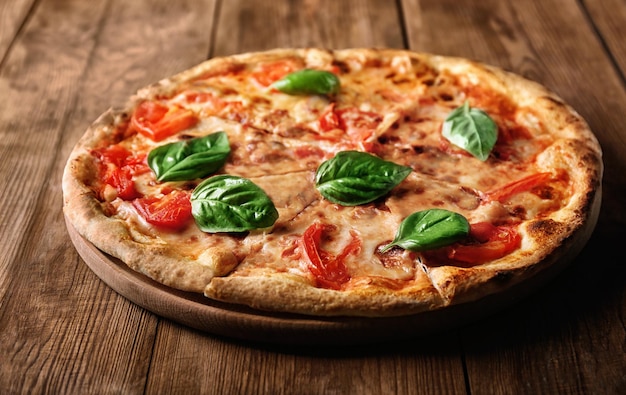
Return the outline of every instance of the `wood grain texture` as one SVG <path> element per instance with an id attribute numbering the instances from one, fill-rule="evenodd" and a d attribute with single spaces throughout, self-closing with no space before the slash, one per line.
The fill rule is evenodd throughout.
<path id="1" fill-rule="evenodd" d="M 258 394 L 318 393 L 407 394 L 626 393 L 626 326 L 626 272 L 621 245 L 626 224 L 626 124 L 622 118 L 626 103 L 624 27 L 626 23 L 626 8 L 623 0 L 503 0 L 469 1 L 441 0 L 307 0 L 255 1 L 233 0 L 172 1 L 70 0 L 16 0 L 0 4 L 0 208 L 0 394 L 100 393 L 105 394 L 181 393 Z M 109 107 L 123 103 L 136 89 L 213 56 L 291 46 L 349 47 L 378 46 L 411 49 L 466 57 L 500 66 L 545 84 L 574 106 L 589 122 L 604 148 L 605 172 L 603 208 L 596 232 L 570 268 L 546 287 L 507 310 L 464 327 L 403 343 L 350 347 L 271 346 L 210 335 L 157 316 L 124 299 L 98 279 L 79 257 L 67 234 L 61 208 L 61 174 L 67 155 L 88 124 Z"/>
<path id="2" fill-rule="evenodd" d="M 94 45 L 100 19 L 105 11 L 104 4 L 68 3 L 62 9 L 49 1 L 37 7 L 24 28 L 22 38 L 14 44 L 2 70 L 3 75 L 2 96 L 9 98 L 2 110 L 3 155 L 10 159 L 2 162 L 2 188 L 13 192 L 2 195 L 2 203 L 14 209 L 5 211 L 2 225 L 11 224 L 10 232 L 3 232 L 3 265 L 1 286 L 2 296 L 1 316 L 2 354 L 6 363 L 1 364 L 0 387 L 8 393 L 88 392 L 117 377 L 127 377 L 138 389 L 142 385 L 150 352 L 150 335 L 154 336 L 155 318 L 141 319 L 143 312 L 134 306 L 119 304 L 119 298 L 101 283 L 94 283 L 92 275 L 83 269 L 74 252 L 67 248 L 67 238 L 58 226 L 61 202 L 59 184 L 62 158 L 59 154 L 67 119 L 74 108 L 80 88 L 75 82 L 80 80 Z M 134 327 L 136 332 L 149 335 L 138 339 L 118 336 Z M 141 368 L 130 374 L 123 366 L 134 366 L 139 361 Z M 18 374 L 13 370 L 17 366 L 29 367 Z M 110 356 L 119 357 L 120 365 L 112 363 Z M 111 342 L 92 341 L 109 337 Z M 132 346 L 138 353 L 127 352 Z M 127 316 L 134 311 L 134 319 Z"/>
<path id="3" fill-rule="evenodd" d="M 141 393 L 147 380 L 158 318 L 117 295 L 88 270 L 72 248 L 67 248 L 69 239 L 63 225 L 60 183 L 63 164 L 73 145 L 91 122 L 106 108 L 124 100 L 139 87 L 203 60 L 209 49 L 204 20 L 211 20 L 214 2 L 192 2 L 175 7 L 169 2 L 49 2 L 41 3 L 30 18 L 22 39 L 15 44 L 2 71 L 2 95 L 11 99 L 1 108 L 2 157 L 8 157 L 0 163 L 2 190 L 13 189 L 14 193 L 2 193 L 2 203 L 15 209 L 3 211 L 2 224 L 12 224 L 12 231 L 2 232 L 2 269 L 0 278 L 2 301 L 0 308 L 2 341 L 0 345 L 4 360 L 0 368 L 0 388 L 10 393 Z M 161 54 L 168 52 L 176 53 L 165 63 Z M 17 375 L 14 367 L 28 367 Z"/>
<path id="4" fill-rule="evenodd" d="M 622 77 L 626 74 L 626 43 L 623 38 L 626 37 L 626 26 L 624 22 L 626 19 L 626 2 L 623 0 L 606 0 L 601 2 L 590 0 L 584 0 L 582 3 L 585 11 L 590 19 L 590 23 L 594 26 L 600 36 L 602 42 L 610 52 L 611 57 L 616 63 L 620 70 Z"/>
<path id="5" fill-rule="evenodd" d="M 20 30 L 26 22 L 28 14 L 36 1 L 30 0 L 16 0 L 9 2 L 0 2 L 0 64 L 1 64 L 9 48 L 16 38 Z"/>
<path id="6" fill-rule="evenodd" d="M 319 0 L 255 1 L 231 0 L 222 2 L 216 31 L 214 56 L 286 47 L 311 47 L 334 48 L 365 47 L 380 47 L 403 48 L 404 44 L 398 11 L 388 0 L 357 0 L 353 1 Z"/>

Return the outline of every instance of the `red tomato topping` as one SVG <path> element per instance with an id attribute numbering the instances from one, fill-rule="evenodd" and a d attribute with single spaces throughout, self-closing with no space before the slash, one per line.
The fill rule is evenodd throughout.
<path id="1" fill-rule="evenodd" d="M 454 260 L 474 265 L 497 259 L 502 257 L 519 248 L 521 241 L 521 237 L 513 226 L 496 226 L 490 223 L 483 222 L 470 225 L 470 238 L 478 242 L 474 244 L 466 244 L 456 243 L 453 245 L 445 248 L 448 258 Z"/>
<path id="2" fill-rule="evenodd" d="M 117 196 L 124 200 L 133 200 L 141 195 L 136 191 L 133 176 L 144 173 L 150 170 L 145 161 L 145 155 L 134 156 L 131 152 L 122 146 L 118 145 L 112 145 L 99 150 L 94 151 L 93 154 L 100 159 L 99 168 L 100 178 L 104 184 L 107 184 L 115 188 L 117 192 Z"/>
<path id="3" fill-rule="evenodd" d="M 318 122 L 319 120 L 320 131 L 327 132 L 336 129 L 340 127 L 339 119 L 334 109 L 336 103 L 332 103 L 326 107 L 320 116 Z"/>
<path id="4" fill-rule="evenodd" d="M 195 125 L 199 120 L 197 116 L 190 110 L 179 107 L 169 107 L 154 101 L 143 101 L 136 109 L 131 119 L 130 126 L 133 129 L 154 141 L 159 141 L 179 132 Z"/>
<path id="5" fill-rule="evenodd" d="M 281 60 L 276 62 L 261 64 L 259 68 L 252 73 L 252 78 L 256 80 L 261 85 L 266 87 L 301 67 L 293 60 Z"/>
<path id="6" fill-rule="evenodd" d="M 347 135 L 349 143 L 367 152 L 374 152 L 377 148 L 377 141 L 371 141 L 371 137 L 375 135 L 376 129 L 382 120 L 382 116 L 374 112 L 362 111 L 354 107 L 336 110 L 333 102 L 323 111 L 318 120 L 321 133 L 319 138 L 327 140 L 338 141 Z"/>
<path id="7" fill-rule="evenodd" d="M 314 223 L 304 233 L 302 239 L 302 245 L 309 262 L 308 268 L 315 277 L 317 282 L 317 286 L 332 289 L 340 289 L 343 284 L 350 280 L 350 276 L 347 271 L 345 264 L 345 260 L 349 255 L 358 253 L 361 247 L 361 241 L 356 234 L 351 232 L 352 239 L 339 255 L 335 256 L 326 251 L 321 248 L 322 237 L 324 232 L 329 232 L 334 230 L 335 226 L 326 224 Z"/>
<path id="8" fill-rule="evenodd" d="M 362 111 L 356 108 L 345 108 L 337 111 L 340 126 L 354 141 L 363 142 L 374 134 L 379 124 L 382 120 L 382 116 L 374 112 Z"/>
<path id="9" fill-rule="evenodd" d="M 124 167 L 113 170 L 109 172 L 105 180 L 106 183 L 112 186 L 116 189 L 118 193 L 118 197 L 124 200 L 131 200 L 140 195 L 136 190 L 135 186 L 130 169 L 128 167 Z"/>
<path id="10" fill-rule="evenodd" d="M 534 188 L 548 181 L 551 177 L 551 173 L 544 172 L 546 173 L 536 173 L 513 182 L 488 192 L 484 194 L 484 201 L 497 201 L 502 202 L 511 197 L 519 193 L 532 190 Z"/>
<path id="11" fill-rule="evenodd" d="M 144 197 L 133 200 L 133 205 L 142 217 L 151 224 L 158 226 L 176 230 L 185 227 L 192 217 L 191 208 L 190 193 L 186 191 L 175 190 L 170 193 L 160 198 L 154 197 Z"/>

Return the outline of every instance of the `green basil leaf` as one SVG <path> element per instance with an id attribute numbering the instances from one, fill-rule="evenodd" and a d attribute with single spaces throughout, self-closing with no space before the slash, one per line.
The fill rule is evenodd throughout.
<path id="1" fill-rule="evenodd" d="M 272 84 L 272 87 L 277 89 L 282 92 L 293 95 L 310 94 L 329 95 L 333 95 L 338 93 L 340 89 L 340 80 L 336 75 L 328 71 L 308 69 L 304 69 L 289 74 Z"/>
<path id="2" fill-rule="evenodd" d="M 356 151 L 342 151 L 331 159 L 322 163 L 317 169 L 315 183 L 316 187 L 323 197 L 332 202 L 346 206 L 354 206 L 371 202 L 386 194 L 408 176 L 412 170 L 410 167 L 402 166 L 382 159 L 368 153 Z"/>
<path id="3" fill-rule="evenodd" d="M 230 146 L 226 132 L 217 132 L 205 136 L 163 145 L 151 150 L 146 161 L 155 174 L 158 181 L 186 181 L 205 177 L 213 173 L 223 166 L 230 152 Z"/>
<path id="4" fill-rule="evenodd" d="M 273 203 L 263 190 L 251 181 L 245 178 L 229 175 L 218 175 L 205 180 L 196 187 L 191 195 L 192 213 L 197 225 L 202 231 L 210 233 L 225 232 L 242 232 L 250 230 L 267 228 L 273 225 L 278 217 L 278 213 Z"/>
<path id="5" fill-rule="evenodd" d="M 482 161 L 487 159 L 497 140 L 497 125 L 489 115 L 483 111 L 479 109 L 469 107 L 467 100 L 464 104 L 451 112 L 446 119 L 443 125 L 442 132 L 443 136 L 455 145 L 463 149 Z"/>
<path id="6" fill-rule="evenodd" d="M 470 225 L 465 217 L 457 213 L 442 209 L 431 209 L 414 213 L 404 219 L 399 228 L 393 241 L 382 249 L 382 253 L 395 246 L 412 251 L 421 251 L 443 247 L 451 244 L 465 237 L 469 234 Z"/>

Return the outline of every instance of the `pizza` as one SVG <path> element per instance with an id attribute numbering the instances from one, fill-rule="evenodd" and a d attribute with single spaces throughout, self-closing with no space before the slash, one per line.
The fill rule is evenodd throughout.
<path id="1" fill-rule="evenodd" d="M 589 238 L 597 221 L 601 198 L 602 154 L 596 138 L 578 113 L 543 86 L 502 69 L 466 59 L 395 49 L 328 49 L 300 48 L 273 50 L 217 57 L 137 91 L 123 106 L 106 111 L 87 130 L 69 155 L 62 180 L 64 213 L 68 224 L 93 246 L 153 280 L 174 289 L 205 295 L 208 299 L 259 311 L 324 316 L 386 317 L 418 314 L 473 302 L 521 286 L 575 256 Z"/>

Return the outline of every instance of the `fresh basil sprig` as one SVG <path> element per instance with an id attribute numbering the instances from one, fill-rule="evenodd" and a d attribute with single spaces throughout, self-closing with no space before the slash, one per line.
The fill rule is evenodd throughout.
<path id="1" fill-rule="evenodd" d="M 482 161 L 486 160 L 494 146 L 497 139 L 497 125 L 489 115 L 480 109 L 470 107 L 467 100 L 463 105 L 452 111 L 447 117 L 443 125 L 442 132 L 443 136 L 455 145 L 463 149 Z"/>
<path id="2" fill-rule="evenodd" d="M 315 185 L 322 196 L 332 202 L 345 206 L 354 206 L 371 202 L 386 194 L 408 176 L 412 170 L 410 167 L 402 166 L 367 153 L 356 151 L 341 151 L 333 158 L 322 163 L 317 169 L 315 181 Z"/>
<path id="3" fill-rule="evenodd" d="M 250 230 L 267 228 L 273 225 L 278 217 L 278 213 L 272 201 L 262 189 L 248 179 L 230 175 L 219 175 L 206 179 L 195 188 L 191 196 L 192 214 L 198 227 L 203 231 L 208 233 L 229 232 L 242 232 Z"/>
<path id="4" fill-rule="evenodd" d="M 340 89 L 340 80 L 336 75 L 330 72 L 322 70 L 304 69 L 289 74 L 272 84 L 272 87 L 284 93 L 295 95 L 317 94 L 322 95 L 333 95 L 338 93 Z"/>
<path id="5" fill-rule="evenodd" d="M 442 209 L 431 209 L 417 212 L 416 212 L 404 219 L 397 232 L 393 241 L 382 249 L 381 252 L 385 252 L 395 246 L 412 251 L 421 251 L 443 247 L 451 244 L 467 236 L 469 233 L 470 226 L 466 218 L 458 213 Z"/>
<path id="6" fill-rule="evenodd" d="M 205 136 L 163 145 L 151 150 L 147 159 L 149 167 L 153 170 L 158 181 L 185 181 L 204 177 L 213 173 L 223 166 L 230 152 L 230 146 L 226 132 L 217 132 Z"/>

